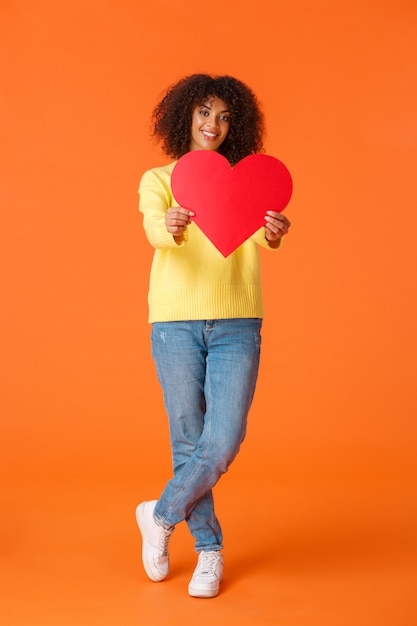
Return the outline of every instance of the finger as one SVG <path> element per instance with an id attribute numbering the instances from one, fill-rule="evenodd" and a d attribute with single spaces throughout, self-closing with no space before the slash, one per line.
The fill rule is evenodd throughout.
<path id="1" fill-rule="evenodd" d="M 271 224 L 265 224 L 265 230 L 268 235 L 269 236 L 278 237 L 282 237 L 283 233 L 275 226 L 271 226 Z"/>
<path id="2" fill-rule="evenodd" d="M 283 224 L 279 222 L 270 222 L 265 225 L 267 232 L 272 234 L 278 237 L 281 237 L 288 233 L 288 228 Z"/>
<path id="3" fill-rule="evenodd" d="M 276 220 L 273 218 L 268 218 L 267 216 L 266 221 L 266 226 L 275 233 L 280 232 L 283 234 L 287 233 L 289 228 L 287 224 L 283 222 Z"/>
<path id="4" fill-rule="evenodd" d="M 267 216 L 284 223 L 285 224 L 289 227 L 291 223 L 290 222 L 290 221 L 284 214 L 273 211 L 268 211 L 266 212 Z"/>
<path id="5" fill-rule="evenodd" d="M 167 212 L 167 213 L 172 214 L 183 215 L 187 217 L 191 217 L 195 215 L 196 214 L 192 211 L 188 209 L 181 207 L 170 207 Z"/>
<path id="6" fill-rule="evenodd" d="M 188 216 L 180 214 L 174 213 L 172 214 L 167 214 L 166 219 L 166 221 L 170 223 L 171 224 L 189 224 L 191 220 Z"/>
<path id="7" fill-rule="evenodd" d="M 176 235 L 181 235 L 185 230 L 187 226 L 187 224 L 177 225 L 166 224 L 167 231 L 171 234 Z"/>

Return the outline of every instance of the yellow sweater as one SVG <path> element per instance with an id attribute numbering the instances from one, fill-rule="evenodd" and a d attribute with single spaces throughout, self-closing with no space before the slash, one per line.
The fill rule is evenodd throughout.
<path id="1" fill-rule="evenodd" d="M 184 242 L 178 245 L 166 228 L 164 216 L 168 208 L 178 205 L 172 194 L 170 183 L 171 175 L 175 161 L 166 166 L 152 169 L 144 173 L 140 182 L 139 189 L 140 198 L 139 209 L 143 215 L 143 224 L 147 238 L 155 250 L 150 277 L 150 285 L 148 297 L 149 307 L 149 322 L 231 318 L 262 318 L 264 314 L 261 284 L 261 276 L 258 244 L 269 248 L 262 228 L 225 259 L 194 222 L 189 225 L 184 234 Z"/>

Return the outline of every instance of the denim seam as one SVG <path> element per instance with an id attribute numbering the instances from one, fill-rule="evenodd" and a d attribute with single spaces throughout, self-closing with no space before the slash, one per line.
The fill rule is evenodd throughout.
<path id="1" fill-rule="evenodd" d="M 183 494 L 187 489 L 189 485 L 192 481 L 199 468 L 203 465 L 207 457 L 207 449 L 209 440 L 209 436 L 205 436 L 204 447 L 201 453 L 201 458 L 196 465 L 193 472 L 189 476 L 185 483 L 182 485 L 181 489 L 177 494 L 174 500 L 166 510 L 163 516 L 164 519 L 167 520 L 167 514 L 174 509 L 176 504 L 181 498 Z M 207 434 L 210 435 L 211 425 L 211 419 L 206 427 L 205 424 L 205 429 L 207 426 Z M 203 432 L 206 432 L 205 430 Z"/>

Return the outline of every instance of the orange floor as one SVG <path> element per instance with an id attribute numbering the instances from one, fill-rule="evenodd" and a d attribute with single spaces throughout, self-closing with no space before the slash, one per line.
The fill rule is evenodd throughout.
<path id="1" fill-rule="evenodd" d="M 201 624 L 203 619 L 216 624 L 238 624 L 300 626 L 412 626 L 417 620 L 416 584 L 415 505 L 410 486 L 393 482 L 389 485 L 340 474 L 337 485 L 331 477 L 296 475 L 283 481 L 254 479 L 243 463 L 237 464 L 216 488 L 217 506 L 227 540 L 225 550 L 225 578 L 219 597 L 208 600 L 193 599 L 187 596 L 187 584 L 195 562 L 192 541 L 185 526 L 179 525 L 171 541 L 171 575 L 162 583 L 153 583 L 146 578 L 140 563 L 140 537 L 134 520 L 134 510 L 139 497 L 155 497 L 156 482 L 110 481 L 106 484 L 58 481 L 52 476 L 27 490 L 16 482 L 3 489 L 1 510 L 0 623 L 10 626 L 54 626 L 166 624 Z M 143 494 L 147 485 L 155 492 Z M 270 505 L 261 510 L 269 497 Z"/>

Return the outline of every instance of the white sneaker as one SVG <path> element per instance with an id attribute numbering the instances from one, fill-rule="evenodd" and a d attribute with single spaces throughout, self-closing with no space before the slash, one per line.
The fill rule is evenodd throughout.
<path id="1" fill-rule="evenodd" d="M 197 566 L 194 572 L 188 588 L 189 596 L 205 598 L 217 596 L 219 592 L 219 586 L 223 579 L 223 569 L 224 559 L 220 551 L 203 551 L 199 553 Z"/>
<path id="2" fill-rule="evenodd" d="M 169 574 L 169 566 L 168 543 L 174 529 L 167 530 L 161 525 L 156 522 L 154 516 L 154 510 L 157 500 L 144 502 L 139 504 L 136 510 L 136 517 L 138 525 L 142 535 L 142 558 L 145 571 L 149 578 L 156 582 L 162 581 Z"/>

